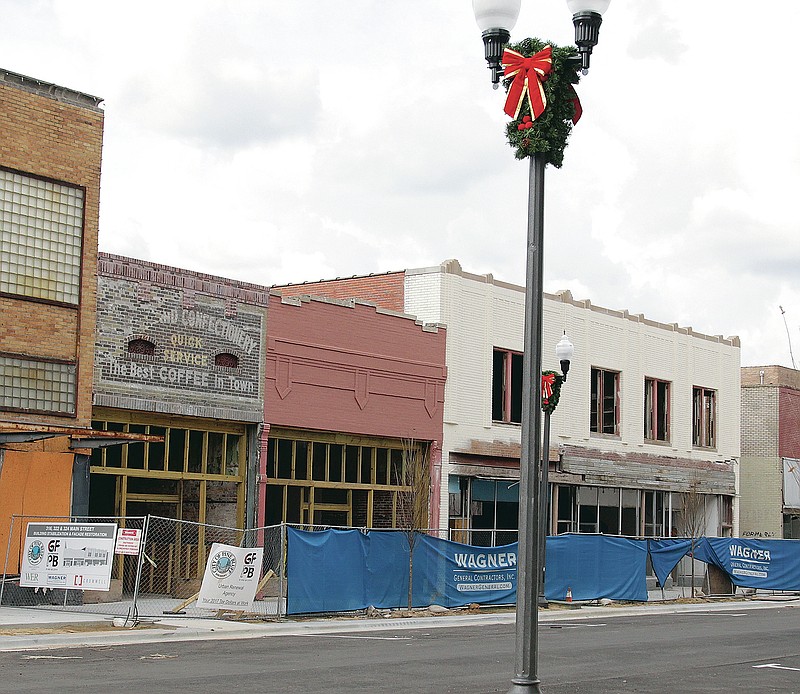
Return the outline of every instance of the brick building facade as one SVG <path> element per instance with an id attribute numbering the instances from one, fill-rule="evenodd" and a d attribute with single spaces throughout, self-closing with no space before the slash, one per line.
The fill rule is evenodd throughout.
<path id="1" fill-rule="evenodd" d="M 285 297 L 315 296 L 346 300 L 356 297 L 361 300 L 389 310 L 402 313 L 405 309 L 403 300 L 405 275 L 404 271 L 389 272 L 329 280 L 303 282 L 298 284 L 274 286 Z"/>
<path id="2" fill-rule="evenodd" d="M 596 532 L 631 535 L 668 535 L 681 531 L 683 495 L 694 490 L 703 495 L 706 532 L 711 535 L 736 533 L 737 460 L 739 455 L 739 339 L 707 336 L 673 324 L 662 324 L 624 310 L 614 311 L 573 299 L 569 292 L 544 296 L 544 369 L 560 369 L 553 348 L 566 329 L 577 350 L 558 410 L 552 417 L 550 490 L 552 515 L 547 524 L 550 532 Z M 450 526 L 456 538 L 480 544 L 496 544 L 516 539 L 519 475 L 524 287 L 463 271 L 456 260 L 435 267 L 404 270 L 403 303 L 406 312 L 447 327 L 447 377 L 442 460 L 443 476 L 440 527 Z M 387 289 L 384 275 L 371 275 L 312 284 L 316 291 L 335 291 L 336 296 L 378 296 Z"/>
<path id="3" fill-rule="evenodd" d="M 408 521 L 407 500 L 420 485 L 410 485 L 407 473 L 414 461 L 424 461 L 431 491 L 428 518 L 437 519 L 441 472 L 442 422 L 446 374 L 445 359 L 446 332 L 440 325 L 425 325 L 411 317 L 361 301 L 288 296 L 275 292 L 270 296 L 264 421 L 269 430 L 262 471 L 264 524 L 283 522 L 366 527 L 399 527 Z M 296 286 L 284 293 L 295 294 Z"/>
<path id="4" fill-rule="evenodd" d="M 742 537 L 800 539 L 800 371 L 778 366 L 757 366 L 742 368 L 742 398 L 741 421 L 742 443 L 740 520 Z"/>
<path id="5" fill-rule="evenodd" d="M 5 547 L 11 514 L 66 516 L 86 509 L 88 447 L 98 441 L 90 428 L 96 291 L 96 267 L 103 114 L 97 97 L 0 69 L 0 294 L 0 545 Z M 14 571 L 17 555 L 12 552 L 9 568 Z"/>
<path id="6" fill-rule="evenodd" d="M 248 505 L 247 490 L 254 487 L 264 399 L 264 361 L 268 290 L 259 286 L 119 256 L 100 253 L 98 267 L 97 339 L 95 347 L 94 426 L 100 430 L 158 436 L 164 442 L 126 444 L 117 449 L 98 450 L 93 454 L 90 504 L 93 515 L 141 516 L 151 514 L 225 526 L 252 526 L 255 518 L 255 498 Z"/>

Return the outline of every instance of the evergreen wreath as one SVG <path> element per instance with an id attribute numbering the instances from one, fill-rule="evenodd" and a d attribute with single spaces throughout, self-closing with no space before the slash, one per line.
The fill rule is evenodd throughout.
<path id="1" fill-rule="evenodd" d="M 550 370 L 542 371 L 542 377 L 551 375 L 555 377 L 552 384 L 552 394 L 549 398 L 545 399 L 543 392 L 542 395 L 541 407 L 543 412 L 551 415 L 555 410 L 559 402 L 561 387 L 564 381 L 564 377 L 561 373 Z"/>
<path id="2" fill-rule="evenodd" d="M 530 103 L 525 99 L 517 118 L 506 125 L 507 137 L 517 159 L 523 159 L 537 153 L 544 153 L 546 162 L 557 168 L 562 166 L 565 147 L 572 130 L 576 95 L 573 85 L 578 84 L 580 77 L 580 61 L 576 60 L 578 53 L 574 46 L 561 47 L 535 38 L 528 38 L 507 47 L 529 58 L 548 46 L 552 46 L 552 70 L 543 83 L 547 103 L 544 111 L 537 119 L 531 119 Z M 503 82 L 507 92 L 512 81 L 509 77 Z"/>

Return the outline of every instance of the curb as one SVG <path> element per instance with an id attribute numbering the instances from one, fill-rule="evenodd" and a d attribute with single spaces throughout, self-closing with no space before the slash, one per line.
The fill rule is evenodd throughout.
<path id="1" fill-rule="evenodd" d="M 264 638 L 284 636 L 306 636 L 342 633 L 463 627 L 508 624 L 514 624 L 516 620 L 515 610 L 504 613 L 454 615 L 427 617 L 369 619 L 340 619 L 272 622 L 255 624 L 244 624 L 222 620 L 200 619 L 155 621 L 165 627 L 137 630 L 127 630 L 109 625 L 109 630 L 93 632 L 42 634 L 38 635 L 4 636 L 0 642 L 0 652 L 12 652 L 155 643 L 164 644 L 196 640 L 230 640 Z M 667 614 L 715 612 L 726 610 L 775 609 L 797 600 L 793 598 L 785 600 L 756 600 L 685 604 L 657 603 L 642 605 L 579 605 L 577 609 L 549 611 L 545 609 L 539 611 L 539 624 L 636 616 L 643 617 Z M 41 626 L 68 628 L 70 624 L 62 623 Z M 89 623 L 107 623 L 106 619 Z"/>

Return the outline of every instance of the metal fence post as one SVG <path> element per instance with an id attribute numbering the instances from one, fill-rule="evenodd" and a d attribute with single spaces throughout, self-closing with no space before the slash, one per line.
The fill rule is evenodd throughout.
<path id="1" fill-rule="evenodd" d="M 287 525 L 285 522 L 280 525 L 280 560 L 279 583 L 279 597 L 277 607 L 277 615 L 278 619 L 283 619 L 288 608 L 288 604 L 283 603 L 287 600 L 285 595 L 286 589 L 285 577 L 288 558 L 286 554 L 287 546 Z"/>
<path id="2" fill-rule="evenodd" d="M 144 557 L 147 544 L 146 544 L 149 525 L 150 515 L 148 514 L 144 520 L 142 535 L 139 554 L 137 561 L 137 568 L 136 572 L 134 590 L 131 609 L 132 610 L 134 619 L 138 618 L 138 607 L 137 603 L 143 566 Z"/>

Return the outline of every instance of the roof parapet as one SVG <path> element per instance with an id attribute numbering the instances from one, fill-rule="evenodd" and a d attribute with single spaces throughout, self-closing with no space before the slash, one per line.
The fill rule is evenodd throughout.
<path id="1" fill-rule="evenodd" d="M 51 98 L 61 102 L 98 111 L 103 111 L 98 107 L 104 98 L 94 96 L 78 91 L 0 68 L 0 84 L 8 85 L 30 93 Z"/>

